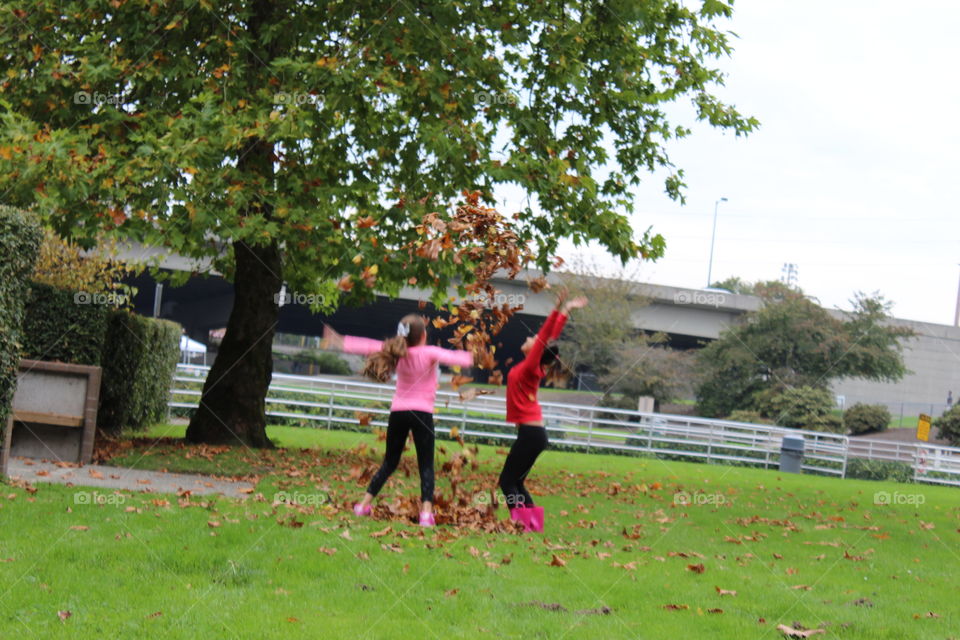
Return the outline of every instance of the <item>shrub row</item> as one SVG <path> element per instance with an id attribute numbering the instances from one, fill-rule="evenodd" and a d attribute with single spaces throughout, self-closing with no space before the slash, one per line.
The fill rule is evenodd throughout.
<path id="1" fill-rule="evenodd" d="M 123 429 L 139 430 L 165 419 L 170 384 L 179 355 L 180 326 L 172 322 L 135 315 L 129 311 L 102 304 L 92 304 L 90 297 L 46 284 L 31 282 L 23 325 L 24 337 L 21 353 L 22 357 L 39 360 L 67 362 L 102 367 L 98 427 L 109 432 L 118 432 Z"/>
<path id="2" fill-rule="evenodd" d="M 142 429 L 165 419 L 170 386 L 179 356 L 180 325 L 173 322 L 145 317 L 124 311 L 112 311 L 109 316 L 102 361 L 103 375 L 98 425 L 101 429 L 116 433 L 125 428 Z"/>
<path id="3" fill-rule="evenodd" d="M 41 229 L 36 220 L 27 213 L 10 207 L 0 206 L 0 451 L 3 446 L 3 434 L 13 395 L 22 348 L 22 330 L 25 302 L 28 290 L 28 279 L 33 270 L 38 253 L 41 239 Z"/>

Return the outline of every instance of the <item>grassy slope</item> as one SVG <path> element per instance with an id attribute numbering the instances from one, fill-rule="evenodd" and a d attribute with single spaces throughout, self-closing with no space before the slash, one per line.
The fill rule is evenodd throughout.
<path id="1" fill-rule="evenodd" d="M 176 497 L 126 493 L 108 500 L 122 504 L 75 505 L 76 488 L 42 485 L 34 496 L 16 487 L 0 487 L 0 637 L 285 637 L 472 638 L 490 632 L 502 637 L 705 638 L 778 638 L 777 623 L 829 624 L 826 637 L 866 639 L 948 638 L 960 628 L 960 616 L 953 605 L 960 522 L 956 489 L 787 475 L 771 471 L 594 455 L 547 452 L 533 471 L 531 487 L 548 510 L 547 535 L 490 534 L 444 527 L 428 532 L 396 522 L 360 520 L 328 506 L 272 507 L 272 494 L 280 489 L 308 496 L 358 496 L 363 488 L 347 478 L 348 464 L 336 464 L 346 449 L 367 442 L 372 465 L 382 446 L 367 434 L 272 427 L 270 436 L 286 447 L 322 446 L 328 452 L 294 450 L 264 455 L 244 451 L 215 454 L 160 445 L 144 457 L 143 450 L 128 452 L 121 461 L 138 466 L 245 472 L 259 459 L 261 475 L 270 464 L 280 471 L 262 476 L 258 488 L 267 501 L 189 500 L 193 506 L 180 508 Z M 480 447 L 481 478 L 489 486 L 503 457 L 491 447 Z M 397 472 L 382 497 L 416 493 L 416 476 Z M 923 505 L 874 506 L 875 492 L 923 497 Z M 566 612 L 514 605 L 533 601 L 562 604 Z M 674 491 L 699 495 L 694 505 L 676 506 Z M 614 609 L 609 615 L 575 613 L 604 606 Z M 176 435 L 183 427 L 168 427 L 150 435 Z M 378 539 L 369 535 L 390 525 L 392 533 Z M 715 586 L 738 592 L 735 597 L 718 595 Z M 549 566 L 554 554 L 567 562 L 565 567 Z M 676 612 L 662 608 L 671 603 L 690 607 Z M 303 527 L 281 526 L 292 515 Z M 687 565 L 703 563 L 704 573 L 689 571 Z M 475 481 L 465 488 L 469 493 L 485 488 Z M 71 611 L 71 617 L 62 623 L 56 612 Z M 437 489 L 450 492 L 441 473 Z M 381 544 L 396 544 L 401 552 L 384 549 Z M 853 605 L 864 597 L 874 606 Z"/>

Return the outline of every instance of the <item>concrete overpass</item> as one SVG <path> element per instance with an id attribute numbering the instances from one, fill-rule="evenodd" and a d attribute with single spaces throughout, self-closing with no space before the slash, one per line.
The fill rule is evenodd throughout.
<path id="1" fill-rule="evenodd" d="M 918 336 L 905 344 L 904 355 L 909 374 L 898 383 L 880 383 L 857 380 L 842 380 L 834 385 L 835 394 L 843 397 L 847 406 L 856 402 L 887 403 L 894 414 L 915 415 L 920 412 L 938 414 L 944 410 L 948 391 L 960 400 L 960 328 L 895 318 L 892 323 L 912 329 Z M 638 330 L 667 333 L 671 346 L 678 348 L 695 348 L 709 340 L 716 339 L 725 328 L 737 322 L 744 313 L 758 309 L 762 305 L 758 297 L 716 291 L 638 283 L 633 294 L 623 301 L 631 306 L 633 325 Z M 299 304 L 283 305 L 280 315 L 277 332 L 319 336 L 324 322 L 329 322 L 339 330 L 380 338 L 391 335 L 401 315 L 419 310 L 418 302 L 428 297 L 422 290 L 406 287 L 395 301 L 383 298 L 363 308 L 345 308 L 328 317 L 314 314 Z M 209 330 L 225 326 L 233 301 L 232 285 L 215 273 L 204 277 L 192 277 L 182 288 L 165 286 L 160 299 L 159 316 L 182 323 L 191 338 L 207 343 Z M 527 271 L 514 280 L 499 278 L 495 283 L 504 300 L 523 304 L 523 310 L 514 317 L 501 334 L 500 352 L 503 358 L 519 356 L 519 344 L 536 329 L 553 306 L 552 292 L 532 293 L 526 282 L 537 274 Z M 209 273 L 209 267 L 178 256 L 165 255 L 157 250 L 132 247 L 124 254 L 128 259 L 151 257 L 162 269 Z M 133 303 L 137 312 L 152 316 L 155 302 L 155 282 L 151 276 L 141 276 L 130 280 L 140 290 Z M 552 274 L 547 279 L 552 284 L 560 284 L 560 275 Z M 441 332 L 438 337 L 441 341 L 448 335 Z"/>

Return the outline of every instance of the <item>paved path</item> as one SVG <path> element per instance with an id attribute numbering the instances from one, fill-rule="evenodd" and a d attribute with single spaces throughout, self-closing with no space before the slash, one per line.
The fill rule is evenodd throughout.
<path id="1" fill-rule="evenodd" d="M 208 476 L 132 469 L 92 464 L 79 467 L 62 467 L 50 462 L 11 457 L 8 468 L 8 475 L 33 483 L 44 482 L 98 488 L 173 494 L 188 490 L 194 495 L 209 494 L 221 494 L 231 497 L 244 497 L 253 489 L 253 484 L 245 481 L 232 481 L 216 479 Z"/>

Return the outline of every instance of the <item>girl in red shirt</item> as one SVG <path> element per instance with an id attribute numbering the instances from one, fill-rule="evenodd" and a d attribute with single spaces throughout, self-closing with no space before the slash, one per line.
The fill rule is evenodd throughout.
<path id="1" fill-rule="evenodd" d="M 534 505 L 532 498 L 524 486 L 524 481 L 538 457 L 548 446 L 548 440 L 537 395 L 541 382 L 545 375 L 544 367 L 560 366 L 559 351 L 554 341 L 558 338 L 566 322 L 570 310 L 584 307 L 588 303 L 586 297 L 578 297 L 566 302 L 566 290 L 561 290 L 558 295 L 556 307 L 548 317 L 537 335 L 529 337 L 520 348 L 525 357 L 508 372 L 506 397 L 507 421 L 517 425 L 518 433 L 507 457 L 499 479 L 512 519 L 523 522 L 527 530 L 543 531 L 543 509 Z"/>

